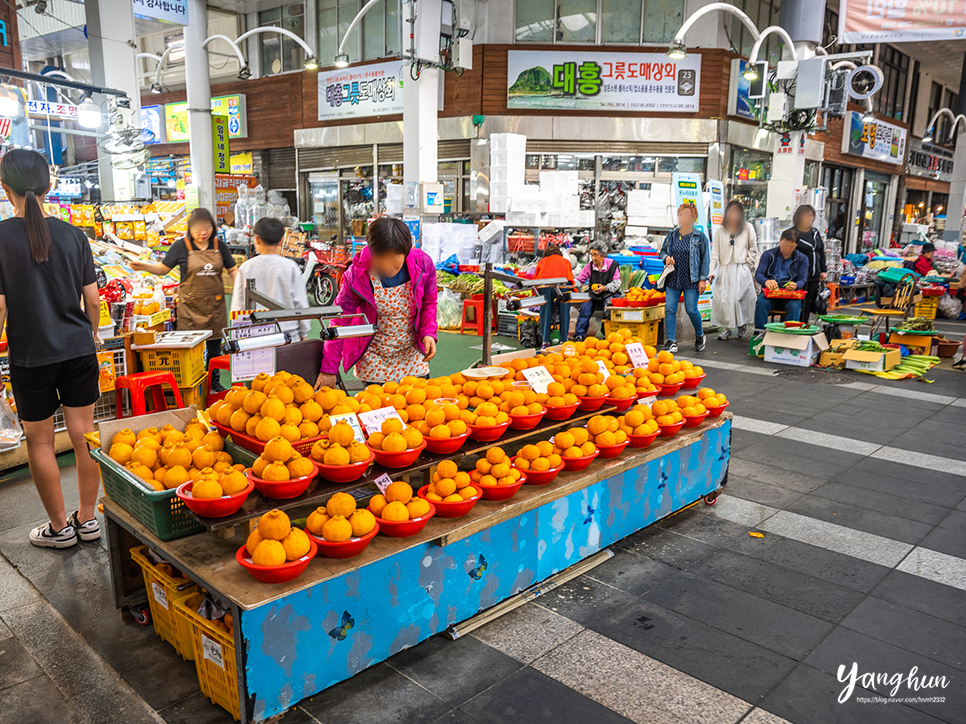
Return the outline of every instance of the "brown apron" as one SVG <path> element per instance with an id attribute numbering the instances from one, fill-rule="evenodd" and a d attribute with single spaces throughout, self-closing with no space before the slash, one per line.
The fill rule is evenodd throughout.
<path id="1" fill-rule="evenodd" d="M 182 331 L 195 330 L 211 330 L 214 338 L 220 337 L 228 322 L 222 275 L 224 266 L 217 239 L 213 238 L 208 249 L 202 250 L 195 249 L 190 239 L 186 237 L 185 242 L 188 249 L 188 258 L 186 274 L 179 284 L 178 329 Z"/>

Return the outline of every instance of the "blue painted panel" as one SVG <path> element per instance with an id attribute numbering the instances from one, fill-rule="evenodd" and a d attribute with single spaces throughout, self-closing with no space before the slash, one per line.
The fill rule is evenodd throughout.
<path id="1" fill-rule="evenodd" d="M 241 628 L 246 643 L 245 676 L 255 722 L 274 716 L 300 701 L 511 596 L 717 489 L 728 468 L 731 422 L 704 432 L 700 441 L 594 485 L 444 548 L 426 543 L 253 611 L 241 613 Z"/>

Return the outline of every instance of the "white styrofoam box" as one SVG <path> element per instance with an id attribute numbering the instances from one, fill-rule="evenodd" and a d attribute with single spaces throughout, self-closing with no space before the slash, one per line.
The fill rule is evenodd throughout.
<path id="1" fill-rule="evenodd" d="M 582 227 L 593 227 L 595 223 L 595 213 L 593 209 L 588 210 L 579 210 L 579 225 Z"/>
<path id="2" fill-rule="evenodd" d="M 626 211 L 629 216 L 643 213 L 647 207 L 650 194 L 647 190 L 630 190 L 627 194 L 627 198 Z"/>
<path id="3" fill-rule="evenodd" d="M 650 204 L 659 201 L 669 205 L 671 203 L 672 193 L 671 184 L 652 184 L 648 197 Z"/>
<path id="4" fill-rule="evenodd" d="M 574 209 L 565 209 L 561 215 L 561 225 L 568 228 L 572 228 L 576 227 L 580 224 L 578 211 Z"/>
<path id="5" fill-rule="evenodd" d="M 490 183 L 499 182 L 522 184 L 525 182 L 525 168 L 522 166 L 490 165 Z"/>
<path id="6" fill-rule="evenodd" d="M 627 222 L 627 226 L 647 226 L 648 224 L 649 216 L 645 214 L 636 214 L 632 215 L 628 215 Z"/>
<path id="7" fill-rule="evenodd" d="M 625 227 L 625 238 L 630 237 L 646 237 L 648 234 L 648 230 L 646 226 L 632 226 L 630 225 Z"/>
<path id="8" fill-rule="evenodd" d="M 560 192 L 575 195 L 579 193 L 579 188 L 577 170 L 571 171 L 540 171 L 540 186 L 543 191 L 552 192 Z"/>
<path id="9" fill-rule="evenodd" d="M 508 206 L 508 198 L 505 196 L 496 196 L 491 192 L 489 199 L 489 211 L 492 213 L 506 213 Z"/>
<path id="10" fill-rule="evenodd" d="M 534 214 L 531 212 L 527 212 L 512 210 L 508 210 L 506 213 L 506 223 L 510 226 L 530 226 L 534 225 Z"/>
<path id="11" fill-rule="evenodd" d="M 499 239 L 505 225 L 504 221 L 498 219 L 491 222 L 477 232 L 477 236 L 480 242 L 486 244 Z"/>
<path id="12" fill-rule="evenodd" d="M 491 149 L 506 150 L 525 151 L 527 138 L 524 134 L 504 133 L 497 133 L 489 135 Z"/>

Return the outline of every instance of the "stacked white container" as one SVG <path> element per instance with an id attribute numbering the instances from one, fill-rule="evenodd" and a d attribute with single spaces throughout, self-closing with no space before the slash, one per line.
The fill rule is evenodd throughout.
<path id="1" fill-rule="evenodd" d="M 509 206 L 509 199 L 517 196 L 525 184 L 526 136 L 521 134 L 500 133 L 490 135 L 490 190 L 489 210 L 494 213 L 507 213 Z"/>

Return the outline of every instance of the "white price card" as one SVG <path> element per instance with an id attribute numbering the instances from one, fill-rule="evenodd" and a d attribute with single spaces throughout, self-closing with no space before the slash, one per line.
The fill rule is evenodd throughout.
<path id="1" fill-rule="evenodd" d="M 541 394 L 545 394 L 550 383 L 554 382 L 554 378 L 546 367 L 542 365 L 522 370 L 524 376 L 531 386 L 534 392 Z"/>
<path id="2" fill-rule="evenodd" d="M 568 343 L 563 346 L 562 351 L 563 356 L 567 357 L 571 357 L 576 355 L 576 349 L 574 345 Z"/>
<path id="3" fill-rule="evenodd" d="M 274 375 L 276 371 L 276 348 L 268 348 L 234 353 L 230 355 L 230 374 L 232 383 L 243 381 L 253 380 L 258 374 L 263 373 Z M 247 318 L 240 317 L 232 321 L 231 339 L 239 339 L 271 335 L 277 332 L 275 324 L 259 325 L 252 325 Z"/>
<path id="4" fill-rule="evenodd" d="M 597 362 L 599 369 L 603 376 L 605 382 L 611 375 L 611 374 L 604 361 L 599 359 Z"/>
<path id="5" fill-rule="evenodd" d="M 622 316 L 624 322 L 643 322 L 643 311 L 639 310 L 634 311 L 623 311 Z"/>
<path id="6" fill-rule="evenodd" d="M 649 361 L 648 357 L 642 343 L 638 342 L 633 342 L 625 345 L 625 350 L 633 367 L 638 368 L 646 367 Z"/>
<path id="7" fill-rule="evenodd" d="M 156 582 L 152 582 L 152 586 L 153 596 L 156 602 L 165 609 L 168 610 L 168 603 L 165 589 Z"/>
<path id="8" fill-rule="evenodd" d="M 640 405 L 651 406 L 657 399 L 657 395 L 651 396 L 638 399 L 635 404 Z"/>
<path id="9" fill-rule="evenodd" d="M 388 474 L 384 473 L 384 474 L 377 478 L 374 482 L 381 494 L 385 494 L 388 487 L 393 481 Z"/>
<path id="10" fill-rule="evenodd" d="M 203 653 L 203 657 L 223 669 L 225 668 L 222 647 L 220 643 L 204 634 L 201 634 Z"/>
<path id="11" fill-rule="evenodd" d="M 358 413 L 358 417 L 365 429 L 366 433 L 370 435 L 381 431 L 382 424 L 386 419 L 394 418 L 398 419 L 404 428 L 407 426 L 405 422 L 394 407 L 385 407 L 365 412 Z"/>
<path id="12" fill-rule="evenodd" d="M 345 413 L 328 417 L 333 427 L 339 422 L 346 422 L 353 430 L 355 441 L 360 443 L 365 444 L 366 438 L 361 426 L 358 418 L 355 413 Z"/>

